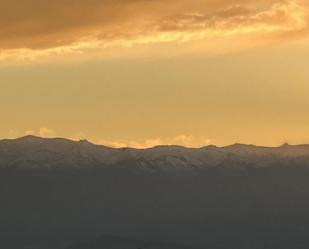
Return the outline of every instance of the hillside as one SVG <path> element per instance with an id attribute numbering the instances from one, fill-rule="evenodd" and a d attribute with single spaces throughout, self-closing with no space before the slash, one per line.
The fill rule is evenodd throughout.
<path id="1" fill-rule="evenodd" d="M 286 145 L 276 148 L 270 148 L 236 144 L 223 148 L 212 146 L 196 149 L 192 149 L 176 146 L 163 146 L 142 150 L 126 148 L 116 149 L 95 145 L 85 141 L 76 142 L 63 139 L 45 139 L 34 137 L 26 137 L 14 140 L 0 140 L 0 247 L 8 249 L 60 249 L 64 248 L 91 249 L 88 245 L 96 245 L 93 249 L 112 249 L 110 242 L 115 244 L 116 249 L 122 243 L 127 243 L 127 248 L 139 247 L 157 249 L 145 242 L 158 243 L 161 249 L 166 245 L 182 248 L 243 249 L 307 249 L 309 245 L 309 158 L 309 150 L 307 145 L 292 146 Z"/>

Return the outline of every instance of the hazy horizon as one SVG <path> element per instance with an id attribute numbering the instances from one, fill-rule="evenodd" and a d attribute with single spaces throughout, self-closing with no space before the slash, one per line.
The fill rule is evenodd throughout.
<path id="1" fill-rule="evenodd" d="M 25 135 L 18 137 L 4 138 L 0 138 L 0 141 L 11 140 L 16 140 L 30 138 L 35 138 L 47 140 L 61 139 L 70 141 L 75 142 L 88 142 L 94 145 L 100 145 L 112 148 L 119 149 L 123 148 L 142 149 L 149 149 L 162 146 L 162 147 L 167 146 L 177 146 L 186 148 L 191 149 L 197 149 L 205 147 L 211 147 L 213 146 L 219 148 L 223 148 L 237 145 L 250 146 L 258 147 L 263 148 L 279 148 L 287 145 L 292 146 L 309 146 L 309 142 L 308 144 L 304 143 L 300 144 L 283 143 L 278 145 L 271 146 L 263 145 L 248 143 L 241 143 L 237 142 L 229 144 L 224 145 L 220 145 L 212 144 L 213 143 L 202 145 L 197 147 L 180 144 L 176 144 L 171 143 L 167 144 L 159 144 L 161 143 L 150 145 L 142 145 L 136 144 L 136 147 L 132 146 L 123 146 L 116 144 L 111 144 L 97 143 L 86 138 L 81 138 L 81 139 L 62 137 L 56 136 L 52 136 L 46 137 L 38 135 L 28 134 L 29 135 Z M 133 143 L 128 143 L 133 145 L 135 144 Z"/>
<path id="2" fill-rule="evenodd" d="M 5 1 L 0 11 L 0 25 L 3 31 L 0 37 L 0 110 L 1 116 L 0 137 L 14 138 L 29 134 L 44 136 L 56 136 L 77 139 L 88 139 L 96 143 L 120 147 L 149 147 L 161 144 L 176 144 L 191 147 L 199 147 L 209 144 L 221 146 L 236 143 L 276 146 L 286 143 L 297 144 L 309 143 L 308 86 L 309 50 L 308 27 L 309 19 L 308 0 L 265 0 L 257 2 L 252 0 L 199 0 L 157 1 L 135 0 L 115 2 L 110 0 L 78 1 L 73 4 L 67 1 L 44 2 L 33 0 L 22 3 L 13 0 Z"/>

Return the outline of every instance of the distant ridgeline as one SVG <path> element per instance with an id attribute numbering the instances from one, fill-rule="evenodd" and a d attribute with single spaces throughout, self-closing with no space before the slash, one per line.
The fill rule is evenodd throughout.
<path id="1" fill-rule="evenodd" d="M 11 249 L 176 249 L 232 249 L 309 249 L 309 145 L 292 146 L 287 144 L 276 148 L 261 147 L 237 144 L 225 147 L 210 146 L 194 149 L 177 146 L 161 146 L 141 150 L 129 148 L 117 149 L 92 144 L 84 140 L 77 142 L 59 138 L 49 139 L 29 136 L 17 139 L 0 141 L 0 248 Z"/>

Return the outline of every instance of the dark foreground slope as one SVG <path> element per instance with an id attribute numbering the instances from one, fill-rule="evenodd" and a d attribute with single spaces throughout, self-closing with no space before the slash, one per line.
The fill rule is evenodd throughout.
<path id="1" fill-rule="evenodd" d="M 149 240 L 142 240 L 126 238 L 114 236 L 108 236 L 104 235 L 106 236 L 101 236 L 98 238 L 94 240 L 89 241 L 80 243 L 76 245 L 72 245 L 66 249 L 100 249 L 105 248 L 114 249 L 118 249 L 122 248 L 127 249 L 182 249 L 192 249 L 192 247 L 186 247 L 184 246 L 167 243 L 163 243 Z"/>
<path id="2" fill-rule="evenodd" d="M 148 150 L 121 149 L 117 150 L 93 145 L 85 141 L 76 142 L 60 139 L 47 140 L 33 137 L 0 141 L 0 248 L 13 249 L 35 248 L 46 249 L 62 248 L 79 249 L 104 249 L 159 248 L 180 249 L 184 248 L 241 249 L 309 249 L 309 146 L 284 146 L 277 148 L 263 148 L 251 146 L 237 145 L 223 148 L 209 147 L 198 149 L 188 149 L 180 147 L 159 147 Z"/>

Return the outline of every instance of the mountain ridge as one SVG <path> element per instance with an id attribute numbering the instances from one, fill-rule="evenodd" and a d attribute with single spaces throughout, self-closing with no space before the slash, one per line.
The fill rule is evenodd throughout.
<path id="1" fill-rule="evenodd" d="M 308 147 L 308 151 L 309 149 L 309 144 L 295 144 L 283 143 L 282 145 L 274 146 L 270 146 L 260 145 L 241 143 L 235 142 L 235 143 L 222 146 L 214 145 L 216 144 L 211 144 L 199 147 L 189 147 L 182 145 L 172 144 L 164 145 L 166 144 L 161 144 L 150 147 L 143 148 L 127 147 L 126 146 L 122 147 L 113 147 L 101 144 L 97 144 L 92 142 L 87 139 L 74 140 L 72 139 L 61 137 L 44 137 L 33 135 L 26 135 L 21 137 L 13 138 L 4 138 L 0 139 L 0 143 L 3 142 L 25 141 L 29 142 L 38 141 L 63 141 L 75 143 L 88 143 L 93 145 L 100 146 L 113 149 L 126 149 L 145 150 L 155 148 L 161 148 L 170 147 L 181 148 L 192 149 L 215 148 L 219 148 L 223 149 L 228 148 L 243 147 L 260 148 L 264 148 L 273 149 L 285 147 Z"/>
<path id="2" fill-rule="evenodd" d="M 237 163 L 237 168 L 254 168 L 271 166 L 279 162 L 283 163 L 290 160 L 299 161 L 309 167 L 309 145 L 289 145 L 285 144 L 278 147 L 270 147 L 250 145 L 236 143 L 232 145 L 221 147 L 211 145 L 199 148 L 189 148 L 177 145 L 161 145 L 150 148 L 141 149 L 131 148 L 115 148 L 94 144 L 86 140 L 75 141 L 63 138 L 45 138 L 30 135 L 15 139 L 8 139 L 0 140 L 0 167 L 8 167 L 12 166 L 20 168 L 34 168 L 59 169 L 64 168 L 87 169 L 111 167 L 118 167 L 124 165 L 130 165 L 130 169 L 136 169 L 150 172 L 167 171 L 172 172 L 176 170 L 206 170 L 227 163 L 230 167 Z"/>

